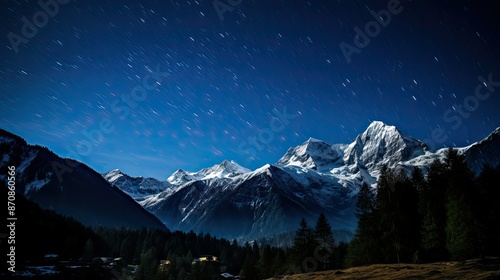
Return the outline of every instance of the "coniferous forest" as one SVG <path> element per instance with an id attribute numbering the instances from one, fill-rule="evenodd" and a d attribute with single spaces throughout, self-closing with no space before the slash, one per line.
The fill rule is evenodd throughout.
<path id="1" fill-rule="evenodd" d="M 500 193 L 499 183 L 500 177 L 500 167 L 485 166 L 476 178 L 467 165 L 464 158 L 456 150 L 448 149 L 444 161 L 436 159 L 430 166 L 426 176 L 418 169 L 414 169 L 410 175 L 383 167 L 374 193 L 366 184 L 360 189 L 356 210 L 358 225 L 355 235 L 349 246 L 346 264 L 352 266 L 376 263 L 395 263 L 399 262 L 412 263 L 431 262 L 449 260 L 463 260 L 476 257 L 498 256 L 500 252 L 500 204 L 498 200 Z"/>
<path id="2" fill-rule="evenodd" d="M 43 209 L 19 195 L 17 200 L 23 212 L 18 231 L 19 261 L 25 266 L 42 262 L 47 253 L 55 254 L 61 259 L 81 264 L 90 264 L 85 271 L 68 271 L 62 266 L 60 277 L 78 276 L 99 279 L 219 279 L 222 272 L 245 279 L 263 279 L 281 275 L 333 269 L 377 263 L 421 263 L 491 256 L 498 256 L 500 251 L 500 187 L 500 167 L 485 166 L 477 177 L 468 167 L 463 156 L 452 149 L 448 149 L 444 160 L 435 159 L 425 174 L 419 169 L 414 169 L 409 176 L 405 171 L 383 167 L 375 189 L 364 183 L 359 191 L 356 209 L 358 226 L 350 244 L 335 242 L 332 227 L 326 216 L 321 214 L 314 225 L 309 225 L 305 218 L 301 220 L 293 237 L 293 246 L 289 248 L 276 248 L 262 241 L 239 243 L 235 240 L 220 239 L 209 234 L 174 232 L 149 229 L 103 228 L 88 228 L 71 218 L 61 216 L 52 211 Z M 104 256 L 118 257 L 113 267 L 106 267 L 100 259 Z"/>

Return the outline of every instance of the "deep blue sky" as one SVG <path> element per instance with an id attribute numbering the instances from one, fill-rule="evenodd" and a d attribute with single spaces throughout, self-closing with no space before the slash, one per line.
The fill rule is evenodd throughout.
<path id="1" fill-rule="evenodd" d="M 477 77 L 492 75 L 492 81 L 500 81 L 500 8 L 491 1 L 401 1 L 402 12 L 391 16 L 391 21 L 348 63 L 339 46 L 342 42 L 354 45 L 355 27 L 363 29 L 373 18 L 369 11 L 387 9 L 387 1 L 260 1 L 244 0 L 221 20 L 211 1 L 163 1 L 72 1 L 62 6 L 34 36 L 19 44 L 17 54 L 9 40 L 9 31 L 22 36 L 23 16 L 33 23 L 33 15 L 42 8 L 33 1 L 3 1 L 0 14 L 2 42 L 0 53 L 0 127 L 24 137 L 29 143 L 47 146 L 61 156 L 75 157 L 100 172 L 118 168 L 131 175 L 143 175 L 164 179 L 178 168 L 195 171 L 230 158 L 251 169 L 277 161 L 288 149 L 312 137 L 332 143 L 349 143 L 374 120 L 384 121 L 419 139 L 430 139 L 432 131 L 440 127 L 448 139 L 436 146 L 464 146 L 483 138 L 500 125 L 500 88 L 481 100 L 470 97 L 480 83 Z M 252 137 L 267 136 L 271 128 L 275 129 L 272 140 L 257 143 L 261 149 L 252 157 L 250 146 L 242 143 Z M 274 120 L 273 108 L 282 112 L 286 108 L 287 113 L 297 115 L 287 120 L 285 125 Z M 476 108 L 464 117 L 454 110 L 466 101 Z M 156 75 L 160 84 L 143 91 L 143 79 Z M 84 133 L 99 131 L 103 137 L 93 143 L 89 142 Z M 144 100 L 126 102 L 120 97 L 142 93 Z M 480 93 L 486 95 L 489 90 L 482 86 Z M 100 123 L 113 129 L 99 129 Z M 147 79 L 148 84 L 154 84 L 155 79 Z M 67 150 L 80 151 L 81 155 Z"/>

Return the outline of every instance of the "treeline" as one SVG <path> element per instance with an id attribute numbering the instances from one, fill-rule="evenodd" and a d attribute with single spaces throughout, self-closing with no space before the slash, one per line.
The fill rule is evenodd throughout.
<path id="1" fill-rule="evenodd" d="M 323 213 L 318 217 L 315 227 L 310 227 L 305 219 L 300 220 L 299 227 L 295 233 L 293 245 L 291 248 L 275 248 L 268 245 L 262 245 L 260 249 L 255 242 L 252 248 L 246 245 L 246 258 L 239 275 L 244 279 L 262 279 L 274 276 L 340 268 L 344 267 L 344 260 L 347 250 L 347 244 L 343 243 L 336 244 L 334 238 L 331 225 Z"/>
<path id="2" fill-rule="evenodd" d="M 140 265 L 135 279 L 210 279 L 211 275 L 220 274 L 220 265 L 215 265 L 215 263 L 194 265 L 192 263 L 195 258 L 206 255 L 217 257 L 222 262 L 216 262 L 224 265 L 225 271 L 238 275 L 246 256 L 246 248 L 240 246 L 237 242 L 224 239 L 219 239 L 208 234 L 190 232 L 186 233 L 178 231 L 174 232 L 169 232 L 156 229 L 113 229 L 104 227 L 95 229 L 96 233 L 110 245 L 109 256 L 121 256 L 125 263 Z M 159 269 L 160 260 L 168 260 L 170 264 L 166 268 L 164 272 Z"/>
<path id="3" fill-rule="evenodd" d="M 208 234 L 185 233 L 177 231 L 172 233 L 159 230 L 145 229 L 138 230 L 123 229 L 98 228 L 94 230 L 109 246 L 109 255 L 122 257 L 125 263 L 140 265 L 134 279 L 176 279 L 185 280 L 214 279 L 223 271 L 249 280 L 262 279 L 284 274 L 299 273 L 310 271 L 325 270 L 343 267 L 345 254 L 347 253 L 347 244 L 343 243 L 335 245 L 331 226 L 325 215 L 321 214 L 314 228 L 310 227 L 304 219 L 300 222 L 299 229 L 296 231 L 293 248 L 279 248 L 256 242 L 240 244 L 235 240 L 218 239 Z M 193 264 L 194 259 L 207 255 L 217 257 L 218 262 L 198 262 Z M 158 267 L 161 260 L 167 260 L 171 263 L 163 270 Z"/>
<path id="4" fill-rule="evenodd" d="M 311 228 L 303 218 L 295 235 L 293 248 L 279 248 L 256 242 L 240 244 L 235 240 L 220 239 L 208 234 L 173 232 L 156 229 L 147 229 L 109 228 L 103 227 L 89 228 L 72 218 L 63 216 L 53 211 L 41 208 L 18 193 L 16 199 L 18 220 L 16 231 L 17 264 L 20 271 L 24 265 L 45 264 L 44 255 L 49 254 L 58 255 L 59 260 L 93 264 L 86 272 L 79 272 L 78 276 L 86 276 L 96 279 L 109 279 L 110 272 L 96 265 L 95 257 L 121 257 L 121 267 L 127 264 L 138 265 L 137 271 L 131 274 L 136 279 L 172 279 L 187 280 L 216 279 L 222 271 L 241 276 L 244 279 L 263 279 L 278 275 L 330 269 L 342 267 L 347 245 L 343 243 L 335 245 L 331 226 L 323 213 L 319 217 L 315 226 Z M 217 262 L 194 262 L 199 256 L 217 256 Z M 60 267 L 64 277 L 70 277 L 72 272 Z M 159 265 L 162 260 L 168 260 L 169 264 L 162 270 Z M 7 246 L 6 242 L 2 242 L 2 247 Z"/>
<path id="5" fill-rule="evenodd" d="M 498 200 L 500 196 L 500 165 L 494 169 L 486 164 L 477 178 L 469 168 L 463 156 L 453 149 L 447 149 L 444 160 L 435 159 L 431 164 L 426 176 L 416 167 L 409 177 L 403 170 L 398 171 L 383 167 L 377 183 L 376 193 L 366 183 L 361 187 L 356 207 L 356 214 L 358 218 L 358 225 L 354 238 L 350 243 L 346 262 L 347 266 L 354 266 L 375 263 L 418 262 L 429 262 L 451 260 L 459 260 L 500 254 L 500 204 Z"/>

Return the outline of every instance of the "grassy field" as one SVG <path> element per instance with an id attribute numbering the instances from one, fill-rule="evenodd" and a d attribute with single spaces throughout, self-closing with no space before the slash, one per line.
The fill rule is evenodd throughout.
<path id="1" fill-rule="evenodd" d="M 271 279 L 303 280 L 344 279 L 356 280 L 365 279 L 472 279 L 487 279 L 491 280 L 496 279 L 500 279 L 500 258 L 486 258 L 482 260 L 478 259 L 474 259 L 463 262 L 442 262 L 426 264 L 377 264 L 350 268 L 346 269 L 317 272 L 280 277 Z"/>

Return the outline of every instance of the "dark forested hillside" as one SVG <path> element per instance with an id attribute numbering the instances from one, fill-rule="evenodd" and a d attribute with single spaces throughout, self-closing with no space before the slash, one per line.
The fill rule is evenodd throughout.
<path id="1" fill-rule="evenodd" d="M 30 145 L 22 138 L 0 128 L 0 169 L 7 170 L 7 166 L 15 166 L 16 192 L 21 194 L 40 205 L 43 209 L 51 209 L 61 214 L 74 217 L 87 226 L 133 227 L 137 228 L 148 227 L 166 229 L 165 225 L 131 198 L 116 187 L 111 186 L 101 175 L 86 165 L 75 160 L 62 158 L 45 147 Z M 6 172 L 1 172 L 0 178 L 4 178 Z"/>
<path id="2" fill-rule="evenodd" d="M 67 259 L 77 259 L 82 257 L 87 242 L 92 243 L 95 255 L 101 255 L 109 251 L 107 244 L 90 228 L 86 227 L 73 218 L 62 216 L 53 211 L 40 208 L 37 204 L 26 199 L 20 195 L 16 195 L 16 212 L 17 218 L 15 231 L 16 233 L 16 250 L 17 260 L 21 263 L 28 260 L 32 261 L 41 260 L 47 254 L 56 254 Z M 2 187 L 2 192 L 5 193 L 6 188 Z"/>

